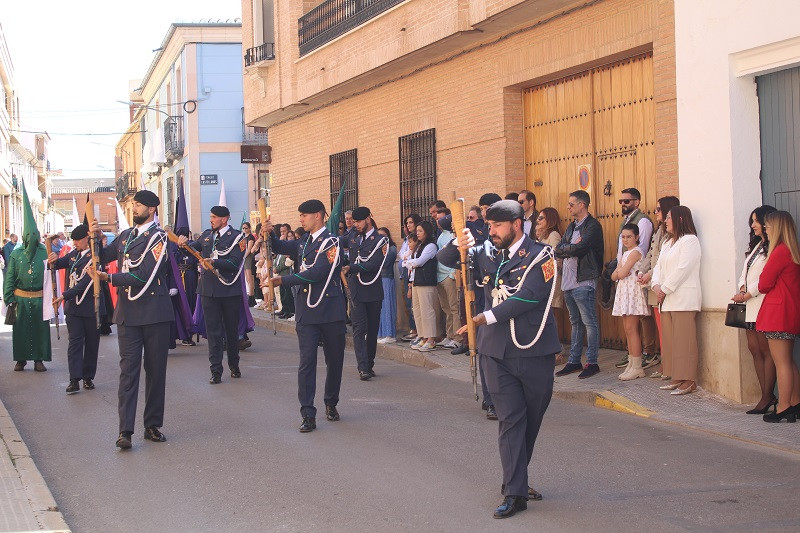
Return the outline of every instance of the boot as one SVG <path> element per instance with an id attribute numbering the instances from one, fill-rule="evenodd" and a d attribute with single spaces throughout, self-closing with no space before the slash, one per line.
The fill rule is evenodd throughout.
<path id="1" fill-rule="evenodd" d="M 620 375 L 620 380 L 627 381 L 639 378 L 646 376 L 642 367 L 642 357 L 630 357 L 631 365 L 621 377 Z"/>
<path id="2" fill-rule="evenodd" d="M 618 375 L 618 379 L 622 380 L 623 376 L 627 375 L 632 365 L 631 357 L 627 354 L 624 359 L 627 363 L 623 370 L 621 374 Z"/>

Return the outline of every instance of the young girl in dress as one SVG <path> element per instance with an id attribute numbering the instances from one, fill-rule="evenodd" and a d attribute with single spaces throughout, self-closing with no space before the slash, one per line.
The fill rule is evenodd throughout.
<path id="1" fill-rule="evenodd" d="M 629 354 L 629 363 L 619 378 L 625 381 L 646 376 L 642 367 L 642 343 L 639 331 L 639 320 L 641 316 L 648 316 L 650 312 L 645 295 L 641 287 L 637 282 L 637 277 L 642 261 L 642 254 L 637 247 L 639 242 L 639 229 L 637 224 L 625 224 L 621 233 L 622 246 L 624 251 L 620 263 L 612 274 L 611 279 L 617 282 L 616 295 L 612 315 L 623 317 L 623 324 L 626 335 Z"/>

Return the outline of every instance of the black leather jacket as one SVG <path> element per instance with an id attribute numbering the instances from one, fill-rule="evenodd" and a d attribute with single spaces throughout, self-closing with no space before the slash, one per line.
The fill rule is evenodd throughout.
<path id="1" fill-rule="evenodd" d="M 554 252 L 558 258 L 578 257 L 577 281 L 585 281 L 598 278 L 602 270 L 604 250 L 603 230 L 601 224 L 589 214 L 581 226 L 581 242 L 574 244 L 570 244 L 576 224 L 575 220 L 569 224 L 561 241 Z"/>

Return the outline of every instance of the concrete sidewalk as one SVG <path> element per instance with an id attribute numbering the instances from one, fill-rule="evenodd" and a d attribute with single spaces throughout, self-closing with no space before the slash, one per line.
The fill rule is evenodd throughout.
<path id="1" fill-rule="evenodd" d="M 0 400 L 0 532 L 29 532 L 33 531 L 66 532 L 70 530 L 51 493 L 36 466 L 12 419 Z"/>
<path id="2" fill-rule="evenodd" d="M 556 398 L 619 411 L 779 450 L 800 454 L 800 424 L 767 424 L 757 415 L 746 415 L 744 411 L 753 406 L 743 406 L 700 389 L 695 393 L 683 396 L 673 396 L 658 387 L 666 383 L 658 379 L 642 378 L 627 382 L 620 381 L 617 377 L 621 371 L 613 365 L 622 358 L 623 352 L 601 348 L 599 355 L 600 374 L 581 381 L 576 374 L 555 378 L 554 397 Z M 408 343 L 399 341 L 395 344 L 378 344 L 377 357 L 422 367 L 438 374 L 469 383 L 471 376 L 468 357 L 463 355 L 451 355 L 449 350 L 438 350 L 423 353 L 410 349 Z M 250 309 L 258 327 L 272 328 L 271 313 Z M 295 333 L 295 323 L 276 319 L 276 330 L 284 332 Z M 352 334 L 348 328 L 347 345 L 352 349 Z M 464 394 L 472 394 L 470 384 Z"/>

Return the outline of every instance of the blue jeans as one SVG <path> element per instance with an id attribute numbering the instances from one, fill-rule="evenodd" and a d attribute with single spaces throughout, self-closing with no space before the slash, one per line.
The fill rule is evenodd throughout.
<path id="1" fill-rule="evenodd" d="M 583 286 L 570 290 L 564 291 L 564 300 L 568 309 L 571 323 L 571 345 L 568 363 L 573 364 L 580 364 L 583 344 L 584 335 L 587 339 L 587 348 L 586 355 L 588 364 L 598 364 L 599 332 L 596 305 L 596 288 L 591 286 Z"/>

